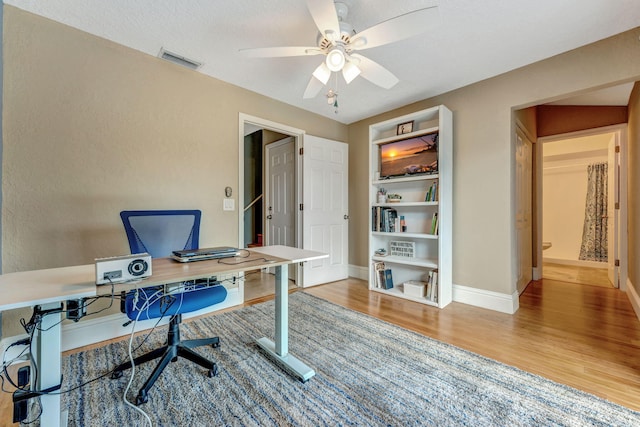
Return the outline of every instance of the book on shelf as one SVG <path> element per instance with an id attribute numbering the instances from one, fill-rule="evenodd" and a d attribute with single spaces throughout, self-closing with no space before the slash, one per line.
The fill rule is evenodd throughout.
<path id="1" fill-rule="evenodd" d="M 435 211 L 432 217 L 431 230 L 431 234 L 436 235 L 438 235 L 438 213 L 436 212 Z"/>
<path id="2" fill-rule="evenodd" d="M 438 286 L 438 269 L 434 269 L 429 271 L 428 275 L 426 297 L 428 301 L 437 302 Z"/>
<path id="3" fill-rule="evenodd" d="M 379 261 L 373 263 L 374 275 L 374 283 L 376 288 L 383 288 L 385 266 L 384 262 Z"/>
<path id="4" fill-rule="evenodd" d="M 385 269 L 384 272 L 384 289 L 389 289 L 393 288 L 392 270 L 390 269 Z"/>
<path id="5" fill-rule="evenodd" d="M 427 202 L 433 202 L 438 201 L 438 182 L 439 181 L 435 180 L 427 191 L 426 193 L 425 200 Z"/>
<path id="6" fill-rule="evenodd" d="M 372 231 L 379 232 L 394 232 L 399 231 L 399 218 L 396 210 L 392 208 L 384 207 L 377 206 L 372 208 Z"/>

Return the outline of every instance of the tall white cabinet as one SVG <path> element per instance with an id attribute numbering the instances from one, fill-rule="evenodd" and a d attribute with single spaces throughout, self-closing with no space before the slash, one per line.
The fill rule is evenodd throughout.
<path id="1" fill-rule="evenodd" d="M 453 161 L 452 112 L 442 105 L 370 125 L 369 130 L 370 151 L 369 228 L 369 289 L 443 308 L 452 301 L 452 171 Z M 397 172 L 388 177 L 383 175 L 389 170 L 381 170 L 381 150 L 403 145 L 396 143 L 420 137 L 426 139 L 432 138 L 437 131 L 437 171 L 433 171 L 419 163 L 413 164 L 414 159 L 418 162 L 418 155 L 406 157 L 401 163 L 407 173 L 402 175 Z M 393 287 L 381 286 L 376 266 L 380 268 L 382 262 L 392 279 Z M 381 224 L 384 211 L 403 218 L 404 229 L 397 220 L 390 227 L 388 222 Z M 436 277 L 437 283 L 433 283 L 427 295 L 429 277 Z M 427 197 L 429 190 L 437 187 L 436 196 Z M 390 195 L 400 195 L 400 199 L 387 198 Z M 433 225 L 437 215 L 437 228 Z M 379 197 L 384 192 L 385 196 Z"/>

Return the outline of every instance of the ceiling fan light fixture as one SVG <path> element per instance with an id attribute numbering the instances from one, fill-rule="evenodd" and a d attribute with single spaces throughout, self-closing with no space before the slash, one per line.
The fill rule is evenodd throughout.
<path id="1" fill-rule="evenodd" d="M 344 66 L 342 70 L 342 73 L 345 80 L 347 84 L 348 84 L 356 78 L 361 72 L 361 70 L 353 63 L 349 61 Z"/>
<path id="2" fill-rule="evenodd" d="M 323 61 L 316 69 L 312 74 L 317 79 L 325 85 L 326 85 L 331 75 L 331 71 Z"/>
<path id="3" fill-rule="evenodd" d="M 367 42 L 367 38 L 363 36 L 359 36 L 352 40 L 350 44 L 353 49 L 361 49 L 366 46 Z"/>
<path id="4" fill-rule="evenodd" d="M 344 67 L 346 60 L 343 46 L 336 46 L 329 51 L 326 58 L 326 65 L 328 69 L 335 72 L 340 71 Z"/>

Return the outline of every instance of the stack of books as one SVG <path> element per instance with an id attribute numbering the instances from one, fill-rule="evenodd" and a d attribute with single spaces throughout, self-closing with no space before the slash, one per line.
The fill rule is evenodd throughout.
<path id="1" fill-rule="evenodd" d="M 398 232 L 400 231 L 398 226 L 399 222 L 397 211 L 395 209 L 377 206 L 372 208 L 372 231 L 377 232 Z"/>
<path id="2" fill-rule="evenodd" d="M 432 183 L 432 184 L 428 190 L 425 197 L 425 201 L 428 202 L 433 202 L 438 201 L 438 182 L 437 180 Z"/>
<path id="3" fill-rule="evenodd" d="M 393 284 L 392 273 L 391 269 L 386 268 L 384 262 L 377 261 L 373 263 L 374 271 L 374 283 L 376 288 L 383 289 L 387 290 L 393 288 Z"/>
<path id="4" fill-rule="evenodd" d="M 439 270 L 435 269 L 430 271 L 429 270 L 427 282 L 426 299 L 432 302 L 437 303 L 438 299 L 438 271 Z"/>

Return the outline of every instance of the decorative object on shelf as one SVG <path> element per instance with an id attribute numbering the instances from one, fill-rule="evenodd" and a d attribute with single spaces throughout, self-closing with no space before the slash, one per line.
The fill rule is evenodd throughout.
<path id="1" fill-rule="evenodd" d="M 402 196 L 398 194 L 393 193 L 391 194 L 387 194 L 386 199 L 387 197 L 387 202 L 394 203 L 400 202 L 402 200 Z"/>
<path id="2" fill-rule="evenodd" d="M 386 203 L 387 200 L 386 191 L 384 188 L 380 188 L 378 191 L 377 196 L 378 203 Z"/>
<path id="3" fill-rule="evenodd" d="M 390 249 L 390 256 L 397 256 L 411 258 L 415 257 L 415 242 L 407 241 L 389 241 Z"/>
<path id="4" fill-rule="evenodd" d="M 406 295 L 411 297 L 424 298 L 426 290 L 427 282 L 414 280 L 410 280 L 403 283 L 403 293 Z"/>
<path id="5" fill-rule="evenodd" d="M 403 135 L 401 134 L 411 133 L 413 130 L 413 121 L 407 121 L 409 122 L 402 123 L 397 125 L 397 135 Z"/>
<path id="6" fill-rule="evenodd" d="M 387 253 L 386 249 L 382 248 L 378 248 L 374 253 L 375 256 L 386 256 L 387 254 Z"/>
<path id="7" fill-rule="evenodd" d="M 405 217 L 404 216 L 400 216 L 400 231 L 402 232 L 406 232 L 407 230 L 405 219 Z"/>
<path id="8" fill-rule="evenodd" d="M 379 172 L 381 179 L 404 177 L 425 174 L 433 174 L 438 172 L 438 147 L 439 131 L 435 130 L 424 134 L 403 139 L 398 139 L 378 145 L 379 168 Z"/>

